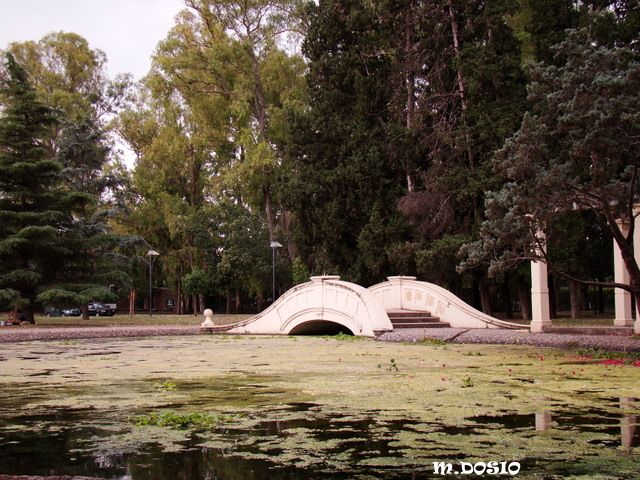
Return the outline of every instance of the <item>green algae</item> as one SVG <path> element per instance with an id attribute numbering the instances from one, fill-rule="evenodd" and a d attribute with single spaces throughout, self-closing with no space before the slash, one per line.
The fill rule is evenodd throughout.
<path id="1" fill-rule="evenodd" d="M 226 423 L 232 422 L 235 416 L 220 414 L 207 414 L 199 412 L 179 413 L 168 411 L 163 412 L 137 416 L 131 419 L 131 422 L 138 426 L 146 427 L 153 426 L 181 429 L 212 429 Z"/>
<path id="2" fill-rule="evenodd" d="M 517 460 L 524 463 L 522 478 L 543 474 L 587 477 L 595 472 L 614 478 L 629 478 L 640 475 L 637 434 L 624 444 L 622 429 L 638 432 L 640 367 L 576 362 L 578 353 L 518 346 L 438 345 L 417 343 L 410 345 L 387 344 L 366 339 L 354 342 L 300 336 L 294 343 L 288 337 L 208 337 L 81 340 L 74 344 L 36 342 L 6 345 L 0 380 L 0 443 L 27 435 L 92 431 L 78 446 L 86 454 L 108 456 L 160 446 L 161 452 L 180 452 L 185 455 L 194 448 L 221 452 L 251 462 L 330 475 L 350 471 L 353 477 L 417 471 L 431 473 L 431 461 L 461 459 L 466 461 Z M 132 425 L 131 418 L 158 418 L 168 411 L 184 428 L 178 431 L 169 421 Z M 206 426 L 188 420 L 196 415 L 213 420 Z M 546 418 L 543 426 L 538 425 L 538 417 Z"/>

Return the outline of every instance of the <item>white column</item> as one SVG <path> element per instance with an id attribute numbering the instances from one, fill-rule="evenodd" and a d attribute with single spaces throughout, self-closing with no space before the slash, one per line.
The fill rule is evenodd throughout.
<path id="1" fill-rule="evenodd" d="M 543 332 L 546 327 L 552 327 L 550 316 L 548 281 L 548 269 L 546 263 L 539 261 L 533 261 L 531 264 L 531 284 L 532 282 L 531 292 L 532 320 L 530 326 L 530 331 L 538 333 Z M 536 234 L 538 239 L 545 240 L 545 233 L 540 229 Z M 539 247 L 536 246 L 537 254 L 541 253 Z"/>
<path id="2" fill-rule="evenodd" d="M 616 288 L 614 293 L 615 305 L 615 313 L 614 326 L 619 327 L 629 327 L 633 326 L 633 322 L 631 304 L 631 296 L 629 292 L 620 288 Z M 614 281 L 617 283 L 629 284 L 630 278 L 622 257 L 620 249 L 614 238 L 613 243 L 614 271 Z M 626 236 L 628 232 L 628 226 L 620 221 L 616 221 L 622 233 Z"/>
<path id="3" fill-rule="evenodd" d="M 547 271 L 547 265 L 543 262 L 540 261 L 536 262 L 531 262 L 531 280 L 532 284 L 531 291 L 532 320 L 530 326 L 530 331 L 539 333 L 544 331 L 545 327 L 553 326 L 550 318 L 549 297 Z"/>
<path id="4" fill-rule="evenodd" d="M 633 209 L 633 214 L 637 215 L 634 220 L 635 223 L 633 245 L 634 243 L 634 256 L 637 263 L 640 263 L 640 205 L 636 204 Z M 640 335 L 640 305 L 636 302 L 636 312 L 634 327 L 634 332 L 636 335 Z"/>

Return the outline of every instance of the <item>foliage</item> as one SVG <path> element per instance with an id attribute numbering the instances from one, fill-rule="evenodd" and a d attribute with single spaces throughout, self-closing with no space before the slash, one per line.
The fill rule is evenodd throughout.
<path id="1" fill-rule="evenodd" d="M 334 340 L 338 341 L 347 342 L 361 341 L 365 339 L 365 337 L 339 332 L 338 334 L 332 335 L 323 336 L 324 339 L 329 340 Z"/>
<path id="2" fill-rule="evenodd" d="M 401 190 L 399 186 L 400 172 L 385 156 L 385 125 L 390 92 L 385 82 L 389 75 L 390 59 L 384 53 L 386 27 L 376 15 L 376 7 L 365 2 L 330 1 L 307 6 L 308 30 L 303 49 L 309 60 L 308 82 L 310 86 L 310 108 L 306 111 L 290 111 L 286 166 L 289 172 L 283 192 L 285 206 L 294 213 L 301 254 L 313 271 L 339 273 L 346 278 L 365 283 L 378 279 L 393 270 L 384 255 L 385 244 L 392 242 L 400 220 L 394 206 Z"/>
<path id="3" fill-rule="evenodd" d="M 604 350 L 599 348 L 591 348 L 587 349 L 581 349 L 577 350 L 577 354 L 581 356 L 596 359 L 603 359 L 607 360 L 614 359 L 622 359 L 627 360 L 632 362 L 636 360 L 640 360 L 640 352 L 624 352 Z"/>
<path id="4" fill-rule="evenodd" d="M 391 358 L 389 364 L 387 367 L 387 371 L 391 372 L 393 371 L 398 372 L 399 370 L 399 368 L 395 360 L 395 359 Z"/>
<path id="5" fill-rule="evenodd" d="M 438 338 L 434 338 L 425 337 L 417 342 L 422 345 L 437 346 L 444 346 L 448 344 L 445 340 Z"/>
<path id="6" fill-rule="evenodd" d="M 474 387 L 474 383 L 470 376 L 466 376 L 462 381 L 462 388 L 470 388 Z"/>
<path id="7" fill-rule="evenodd" d="M 0 225 L 0 295 L 14 308 L 26 308 L 28 320 L 33 321 L 32 311 L 37 296 L 54 275 L 56 265 L 52 265 L 52 259 L 62 260 L 69 257 L 70 253 L 58 234 L 62 226 L 73 227 L 73 210 L 81 207 L 89 199 L 76 192 L 62 192 L 57 189 L 62 166 L 49 156 L 44 144 L 56 120 L 51 109 L 39 101 L 26 73 L 10 54 L 6 54 L 7 78 L 2 82 L 0 94 L 3 101 L 0 122 Z"/>
<path id="8" fill-rule="evenodd" d="M 291 266 L 292 274 L 292 281 L 293 285 L 297 285 L 303 283 L 308 282 L 310 278 L 310 273 L 308 268 L 305 264 L 300 257 L 295 257 L 292 263 L 292 268 Z"/>
<path id="9" fill-rule="evenodd" d="M 208 274 L 204 271 L 197 268 L 182 278 L 183 288 L 187 295 L 200 294 L 204 294 L 209 292 L 211 288 L 211 283 Z"/>
<path id="10" fill-rule="evenodd" d="M 630 219 L 637 157 L 637 60 L 640 11 L 637 1 L 501 0 L 492 3 L 449 0 L 378 2 L 330 0 L 317 3 L 292 0 L 188 0 L 173 28 L 154 52 L 151 71 L 133 92 L 129 76 L 108 79 L 105 55 L 77 34 L 57 32 L 34 42 L 11 43 L 7 48 L 29 75 L 35 94 L 57 112 L 57 120 L 41 128 L 38 154 L 50 161 L 52 189 L 69 194 L 65 220 L 51 209 L 18 235 L 1 236 L 0 256 L 24 247 L 33 237 L 55 244 L 54 232 L 64 231 L 64 252 L 51 257 L 51 283 L 66 281 L 50 291 L 33 292 L 34 301 L 50 303 L 93 300 L 112 293 L 96 284 L 147 288 L 142 250 L 151 247 L 162 252 L 153 278 L 177 290 L 179 312 L 200 310 L 206 296 L 235 297 L 237 309 L 250 296 L 260 307 L 270 292 L 270 240 L 280 239 L 287 247 L 276 254 L 277 289 L 307 280 L 311 273 L 333 273 L 366 285 L 393 274 L 416 274 L 456 290 L 480 285 L 484 307 L 489 290 L 485 276 L 488 265 L 508 292 L 510 282 L 523 286 L 521 274 L 501 274 L 534 256 L 530 247 L 539 228 L 545 229 L 546 243 L 537 246 L 550 264 L 571 277 L 610 279 L 609 243 L 612 235 L 621 247 L 633 276 L 631 289 L 640 292 L 640 270 L 633 266 L 630 235 L 615 227 L 615 218 Z M 20 284 L 35 284 L 37 273 L 26 267 L 5 278 L 0 298 L 17 300 Z M 137 155 L 132 173 L 118 160 L 111 131 L 114 126 Z M 456 271 L 461 252 L 475 272 Z M 575 203 L 580 212 L 562 208 Z M 302 55 L 296 53 L 303 36 Z M 123 272 L 133 269 L 133 280 Z"/>
<path id="11" fill-rule="evenodd" d="M 4 219 L 0 228 L 0 253 L 2 260 L 0 271 L 2 295 L 13 308 L 24 308 L 28 319 L 33 321 L 33 308 L 37 306 L 67 306 L 114 298 L 107 285 L 126 283 L 128 276 L 120 269 L 119 254 L 116 248 L 117 238 L 106 233 L 103 213 L 95 210 L 97 191 L 67 180 L 68 171 L 59 156 L 52 153 L 48 144 L 55 132 L 52 127 L 59 124 L 51 109 L 40 101 L 27 73 L 15 60 L 11 54 L 7 54 L 6 67 L 8 75 L 3 82 L 1 94 L 3 107 L 0 123 L 0 215 Z"/>
<path id="12" fill-rule="evenodd" d="M 494 272 L 514 265 L 525 260 L 543 258 L 552 268 L 559 269 L 547 247 L 554 237 L 560 218 L 573 209 L 590 212 L 603 230 L 611 235 L 620 247 L 632 280 L 625 288 L 640 294 L 640 271 L 633 256 L 633 237 L 621 230 L 615 219 L 628 222 L 635 217 L 632 208 L 637 189 L 638 145 L 640 119 L 637 107 L 640 97 L 640 64 L 637 52 L 627 47 L 611 47 L 597 43 L 585 30 L 572 32 L 557 48 L 557 55 L 567 60 L 560 66 L 538 65 L 533 69 L 529 97 L 533 107 L 523 120 L 521 128 L 496 155 L 493 166 L 505 179 L 504 187 L 489 194 L 486 205 L 487 218 L 482 227 L 481 240 L 465 249 L 469 257 L 466 266 L 488 258 Z M 540 241 L 539 230 L 545 230 L 549 242 Z"/>
<path id="13" fill-rule="evenodd" d="M 177 385 L 176 383 L 169 380 L 167 380 L 163 382 L 158 384 L 157 387 L 158 389 L 166 391 L 173 391 L 177 389 Z"/>

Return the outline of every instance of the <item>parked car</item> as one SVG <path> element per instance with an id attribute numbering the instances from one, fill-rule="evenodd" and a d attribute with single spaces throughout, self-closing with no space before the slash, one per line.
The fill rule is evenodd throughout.
<path id="1" fill-rule="evenodd" d="M 78 308 L 67 308 L 62 310 L 62 316 L 66 316 L 64 317 L 71 316 L 80 316 L 82 311 Z"/>
<path id="2" fill-rule="evenodd" d="M 115 312 L 111 308 L 104 304 L 100 303 L 92 303 L 88 305 L 89 316 L 113 316 Z"/>
<path id="3" fill-rule="evenodd" d="M 44 309 L 44 312 L 45 316 L 50 317 L 58 317 L 62 316 L 62 311 L 58 308 L 52 307 L 48 307 Z"/>

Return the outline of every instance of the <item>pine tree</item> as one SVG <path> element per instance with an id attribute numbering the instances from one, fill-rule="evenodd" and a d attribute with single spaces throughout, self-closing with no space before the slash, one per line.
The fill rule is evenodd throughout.
<path id="1" fill-rule="evenodd" d="M 0 119 L 0 305 L 22 310 L 27 321 L 34 322 L 33 312 L 36 306 L 86 303 L 88 297 L 82 293 L 92 292 L 92 296 L 96 294 L 96 284 L 69 287 L 70 263 L 78 251 L 79 240 L 88 238 L 84 232 L 77 231 L 75 219 L 93 199 L 92 195 L 63 188 L 61 163 L 55 160 L 47 147 L 47 143 L 58 121 L 53 110 L 40 101 L 24 70 L 10 54 L 6 54 L 5 75 L 0 85 L 1 114 Z"/>
<path id="2" fill-rule="evenodd" d="M 350 280 L 365 284 L 377 282 L 396 270 L 393 253 L 386 247 L 402 234 L 403 225 L 395 206 L 406 181 L 406 168 L 388 160 L 386 127 L 391 93 L 387 81 L 391 72 L 391 59 L 386 50 L 388 32 L 384 17 L 370 4 L 357 0 L 333 0 L 308 6 L 309 28 L 303 49 L 309 61 L 310 108 L 306 112 L 292 115 L 287 164 L 291 175 L 283 193 L 286 205 L 294 214 L 300 234 L 299 245 L 302 255 L 315 272 L 337 273 Z"/>

